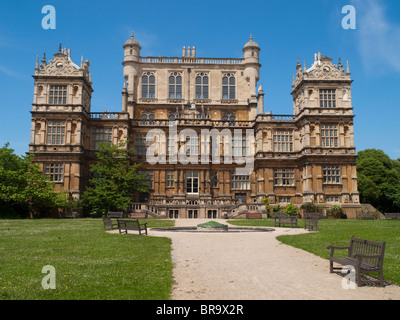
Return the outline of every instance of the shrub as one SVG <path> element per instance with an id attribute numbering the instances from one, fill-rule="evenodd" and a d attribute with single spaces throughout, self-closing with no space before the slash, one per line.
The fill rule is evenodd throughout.
<path id="1" fill-rule="evenodd" d="M 282 211 L 282 207 L 279 205 L 278 205 L 274 207 L 273 210 L 274 213 L 278 213 Z"/>
<path id="2" fill-rule="evenodd" d="M 345 214 L 343 208 L 339 205 L 335 205 L 331 207 L 327 210 L 327 217 L 330 218 L 336 218 L 334 219 L 344 218 Z"/>
<path id="3" fill-rule="evenodd" d="M 270 212 L 271 208 L 269 202 L 269 197 L 268 199 L 267 197 L 263 199 L 263 201 L 265 204 L 268 216 L 270 216 Z"/>
<path id="4" fill-rule="evenodd" d="M 316 205 L 312 202 L 306 202 L 302 204 L 300 208 L 301 210 L 302 208 L 303 212 L 312 212 L 321 213 L 323 210 L 323 206 L 320 206 Z"/>
<path id="5" fill-rule="evenodd" d="M 292 216 L 298 215 L 297 214 L 299 209 L 294 205 L 290 203 L 285 209 L 284 211 L 287 215 Z"/>

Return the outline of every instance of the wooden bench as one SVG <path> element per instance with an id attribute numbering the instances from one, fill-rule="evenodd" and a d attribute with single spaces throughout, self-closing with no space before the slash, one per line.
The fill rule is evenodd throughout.
<path id="1" fill-rule="evenodd" d="M 123 218 L 123 212 L 108 212 L 107 214 L 107 218 Z"/>
<path id="2" fill-rule="evenodd" d="M 304 219 L 305 229 L 309 231 L 318 231 L 318 228 L 319 214 L 315 212 L 305 212 L 304 215 Z"/>
<path id="3" fill-rule="evenodd" d="M 357 286 L 362 286 L 361 273 L 370 272 L 379 272 L 379 277 L 378 281 L 380 286 L 384 286 L 383 275 L 383 262 L 386 242 L 377 242 L 356 238 L 352 235 L 349 246 L 345 247 L 328 246 L 327 249 L 331 249 L 330 256 L 330 273 L 334 273 L 334 269 L 343 269 L 341 268 L 333 268 L 333 262 L 346 266 L 353 266 L 355 269 Z M 334 252 L 336 249 L 343 250 L 348 250 L 347 257 L 342 258 L 334 257 Z"/>
<path id="4" fill-rule="evenodd" d="M 139 233 L 141 236 L 143 231 L 146 236 L 147 234 L 147 223 L 141 224 L 140 224 L 139 220 L 127 220 L 117 219 L 118 227 L 120 235 L 122 233 L 128 234 L 128 230 L 132 230 L 140 232 Z"/>
<path id="5" fill-rule="evenodd" d="M 274 223 L 275 227 L 279 226 L 280 227 L 286 225 L 290 225 L 291 228 L 296 227 L 297 227 L 297 223 L 298 219 L 297 216 L 290 216 L 284 213 L 280 213 L 280 214 L 274 216 Z"/>
<path id="6" fill-rule="evenodd" d="M 113 230 L 115 229 L 113 228 L 118 226 L 118 223 L 117 222 L 112 220 L 112 219 L 107 217 L 103 217 L 102 219 L 104 228 L 104 230 L 111 229 L 109 230 Z"/>

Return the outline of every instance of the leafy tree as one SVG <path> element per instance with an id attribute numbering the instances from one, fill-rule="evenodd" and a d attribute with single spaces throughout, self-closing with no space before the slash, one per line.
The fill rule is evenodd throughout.
<path id="1" fill-rule="evenodd" d="M 360 199 L 362 203 L 369 203 L 375 207 L 380 211 L 385 212 L 400 212 L 400 162 L 397 160 L 393 160 L 381 150 L 371 149 L 358 152 L 357 165 L 358 187 L 360 194 Z"/>
<path id="2" fill-rule="evenodd" d="M 32 218 L 42 217 L 58 207 L 62 207 L 65 203 L 64 201 L 65 195 L 56 193 L 54 189 L 54 184 L 48 180 L 47 176 L 45 176 L 38 165 L 33 162 L 33 155 L 20 156 L 15 154 L 13 149 L 9 148 L 9 144 L 5 144 L 4 148 L 0 148 L 0 215 L 9 217 L 11 215 L 17 217 L 23 217 L 28 216 Z"/>
<path id="3" fill-rule="evenodd" d="M 133 153 L 133 149 L 125 150 L 126 142 L 121 142 L 117 145 L 106 143 L 99 144 L 99 150 L 96 154 L 97 156 L 97 161 L 91 165 L 90 170 L 94 177 L 90 180 L 90 184 L 82 196 L 82 201 L 85 206 L 90 208 L 92 214 L 96 214 L 101 216 L 105 215 L 108 211 L 121 210 L 125 210 L 131 202 L 133 191 L 148 192 L 149 185 L 146 181 L 146 176 L 137 173 L 137 169 L 142 164 L 133 164 L 130 159 Z"/>

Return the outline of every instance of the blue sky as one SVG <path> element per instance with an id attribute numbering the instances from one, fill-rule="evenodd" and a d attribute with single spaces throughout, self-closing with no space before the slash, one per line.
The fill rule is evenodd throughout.
<path id="1" fill-rule="evenodd" d="M 335 65 L 341 57 L 343 65 L 348 59 L 353 80 L 352 93 L 355 118 L 355 144 L 358 151 L 370 148 L 380 148 L 393 159 L 400 158 L 400 104 L 399 100 L 400 84 L 400 0 L 343 0 L 218 1 L 139 1 L 133 0 L 103 1 L 50 0 L 44 1 L 13 0 L 0 2 L 0 92 L 1 96 L 0 145 L 9 142 L 18 155 L 27 152 L 30 138 L 30 113 L 33 96 L 33 78 L 36 56 L 41 60 L 44 52 L 50 60 L 58 50 L 59 43 L 72 50 L 72 60 L 79 65 L 81 56 L 90 60 L 94 92 L 92 99 L 92 111 L 121 111 L 121 92 L 123 85 L 123 45 L 133 31 L 142 48 L 141 56 L 181 56 L 183 46 L 196 46 L 198 57 L 224 57 L 241 58 L 243 45 L 248 41 L 251 33 L 261 48 L 260 58 L 262 66 L 260 83 L 264 87 L 266 110 L 278 114 L 292 114 L 291 84 L 298 57 L 310 66 L 317 51 L 332 58 Z M 42 28 L 42 9 L 43 5 L 53 5 L 56 10 L 56 30 L 46 30 Z M 342 28 L 342 8 L 346 5 L 353 5 L 356 10 L 356 30 L 346 30 Z"/>

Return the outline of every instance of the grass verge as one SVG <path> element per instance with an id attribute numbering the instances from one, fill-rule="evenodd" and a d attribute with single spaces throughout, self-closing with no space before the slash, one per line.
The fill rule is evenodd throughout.
<path id="1" fill-rule="evenodd" d="M 101 219 L 77 219 L 75 220 L 0 220 L 0 300 L 136 300 L 162 300 L 169 299 L 172 282 L 171 239 L 163 238 L 132 235 L 109 234 L 103 231 L 103 225 Z M 44 290 L 41 283 L 46 274 L 41 273 L 42 268 L 47 265 L 52 265 L 56 271 L 56 289 Z M 173 222 L 147 219 L 148 227 L 172 226 Z"/>

